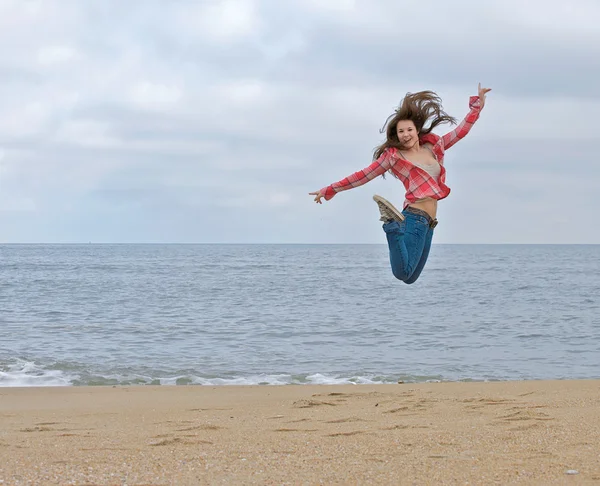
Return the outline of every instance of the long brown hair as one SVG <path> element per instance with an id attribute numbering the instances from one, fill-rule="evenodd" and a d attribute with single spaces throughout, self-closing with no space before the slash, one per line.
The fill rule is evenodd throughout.
<path id="1" fill-rule="evenodd" d="M 398 139 L 397 132 L 397 123 L 402 120 L 412 120 L 420 137 L 421 136 L 430 133 L 435 127 L 441 124 L 446 123 L 456 124 L 456 119 L 448 115 L 443 109 L 441 102 L 441 98 L 433 91 L 428 90 L 415 93 L 407 93 L 393 115 L 389 116 L 379 133 L 386 133 L 386 141 L 377 147 L 374 152 L 373 160 L 377 159 L 383 154 L 386 149 L 394 147 L 402 150 L 403 146 Z M 425 128 L 425 124 L 430 121 L 429 125 Z"/>

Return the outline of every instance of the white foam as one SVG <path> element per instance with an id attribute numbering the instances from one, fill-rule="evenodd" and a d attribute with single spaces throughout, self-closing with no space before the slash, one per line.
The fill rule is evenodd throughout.
<path id="1" fill-rule="evenodd" d="M 284 385 L 293 384 L 294 382 L 292 375 L 282 374 L 274 375 L 260 374 L 258 375 L 253 375 L 245 377 L 219 378 L 209 378 L 195 377 L 191 382 L 195 384 L 219 386 L 220 385 L 242 385 L 246 386 L 253 385 Z"/>
<path id="2" fill-rule="evenodd" d="M 342 385 L 346 384 L 350 385 L 365 384 L 374 384 L 395 383 L 395 381 L 388 381 L 376 380 L 364 376 L 340 377 L 333 377 L 320 374 L 317 373 L 306 377 L 307 382 L 311 384 L 326 385 Z"/>
<path id="3" fill-rule="evenodd" d="M 53 370 L 45 369 L 35 363 L 19 359 L 15 359 L 14 363 L 5 364 L 0 367 L 0 387 L 11 387 L 64 386 L 71 386 L 73 380 L 77 378 L 66 373 L 60 370 Z"/>
<path id="4" fill-rule="evenodd" d="M 396 380 L 377 380 L 362 376 L 344 377 L 332 376 L 316 373 L 305 377 L 282 374 L 272 375 L 266 374 L 262 374 L 243 377 L 219 378 L 209 378 L 195 377 L 192 381 L 193 384 L 217 386 L 226 385 L 296 385 L 342 385 L 373 384 L 396 383 Z M 161 384 L 167 384 L 165 380 L 161 380 Z"/>
<path id="5" fill-rule="evenodd" d="M 157 384 L 165 386 L 176 386 L 182 384 L 213 386 L 290 385 L 338 385 L 383 384 L 396 383 L 397 379 L 393 377 L 369 376 L 347 376 L 316 373 L 308 375 L 276 374 L 261 373 L 244 376 L 226 375 L 221 376 L 181 375 L 164 376 L 156 375 L 149 376 L 135 373 L 125 374 L 111 372 L 105 373 L 96 371 L 89 375 L 85 373 L 82 375 L 66 370 L 48 369 L 35 362 L 12 358 L 8 363 L 0 361 L 0 387 L 39 387 L 87 385 L 136 385 Z"/>

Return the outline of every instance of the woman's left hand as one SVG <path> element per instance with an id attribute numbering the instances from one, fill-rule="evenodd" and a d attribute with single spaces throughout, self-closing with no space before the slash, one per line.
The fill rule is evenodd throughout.
<path id="1" fill-rule="evenodd" d="M 491 92 L 491 88 L 483 88 L 481 87 L 481 83 L 479 83 L 478 87 L 478 91 L 480 103 L 481 108 L 483 108 L 485 104 L 485 101 L 486 95 L 490 90 Z"/>

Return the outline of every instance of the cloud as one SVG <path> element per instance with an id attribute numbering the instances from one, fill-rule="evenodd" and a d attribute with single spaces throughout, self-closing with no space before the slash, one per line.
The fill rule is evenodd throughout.
<path id="1" fill-rule="evenodd" d="M 61 64 L 76 60 L 79 56 L 77 50 L 68 46 L 44 46 L 38 50 L 37 59 L 40 64 L 46 66 L 46 65 Z"/>
<path id="2" fill-rule="evenodd" d="M 209 0 L 204 2 L 185 2 L 176 7 L 175 16 L 178 27 L 183 29 L 189 35 L 203 37 L 210 41 L 226 42 L 235 41 L 256 35 L 261 30 L 261 20 L 256 11 L 256 2 L 252 0 Z"/>
<path id="3" fill-rule="evenodd" d="M 131 92 L 131 98 L 136 105 L 143 109 L 158 110 L 164 110 L 174 105 L 182 99 L 182 90 L 176 86 L 169 86 L 161 84 L 155 84 L 146 81 L 138 83 L 134 86 Z"/>

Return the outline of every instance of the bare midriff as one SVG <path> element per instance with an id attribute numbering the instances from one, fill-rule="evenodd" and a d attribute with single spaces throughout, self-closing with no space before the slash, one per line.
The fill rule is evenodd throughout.
<path id="1" fill-rule="evenodd" d="M 416 208 L 422 210 L 426 212 L 430 215 L 432 219 L 436 219 L 437 210 L 437 206 L 438 200 L 431 198 L 426 198 L 415 201 L 414 203 L 410 203 L 408 206 Z"/>
<path id="2" fill-rule="evenodd" d="M 406 158 L 402 151 L 400 153 L 403 158 L 412 164 L 420 167 L 421 169 L 426 170 L 423 165 L 439 164 L 433 152 L 431 144 L 424 144 L 421 148 L 428 149 L 424 151 L 420 150 L 421 156 L 417 150 L 417 155 L 411 154 L 413 155 L 412 160 Z M 429 197 L 420 199 L 408 205 L 409 207 L 413 207 L 424 211 L 431 216 L 432 220 L 436 218 L 437 210 L 437 200 Z"/>

